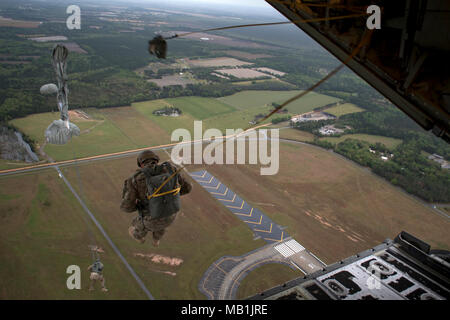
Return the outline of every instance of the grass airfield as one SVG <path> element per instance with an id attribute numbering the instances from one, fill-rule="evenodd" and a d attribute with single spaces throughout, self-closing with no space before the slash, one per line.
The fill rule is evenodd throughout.
<path id="1" fill-rule="evenodd" d="M 291 236 L 326 263 L 332 263 L 378 244 L 387 238 L 393 238 L 403 229 L 431 244 L 433 248 L 450 249 L 449 222 L 418 202 L 372 174 L 333 154 L 312 146 L 281 143 L 280 173 L 273 176 L 260 176 L 258 165 L 236 165 L 188 166 L 189 171 L 205 168 L 252 205 L 265 213 L 274 221 L 284 227 Z M 54 170 L 49 169 L 38 173 L 0 178 L 1 253 L 6 258 L 0 266 L 2 299 L 145 299 L 144 294 L 121 262 L 87 217 L 81 207 Z M 123 180 L 135 171 L 135 157 L 128 157 L 66 167 L 61 170 L 156 299 L 205 299 L 197 288 L 202 275 L 213 262 L 225 255 L 238 256 L 263 246 L 264 240 L 254 238 L 249 228 L 197 184 L 190 195 L 182 198 L 182 212 L 163 238 L 160 248 L 154 248 L 148 243 L 141 245 L 129 238 L 127 230 L 134 215 L 119 211 Z M 248 296 L 301 275 L 286 266 L 268 265 L 251 271 L 238 293 L 239 298 Z M 105 276 L 109 293 L 87 292 L 88 274 L 84 269 L 92 262 L 88 246 L 92 242 L 91 227 L 95 240 L 105 251 L 101 256 L 105 266 Z M 82 290 L 69 291 L 65 286 L 67 265 L 78 264 L 82 270 Z M 136 256 L 136 254 L 150 255 L 155 254 L 183 260 L 179 266 L 166 265 Z M 169 158 L 165 152 L 159 152 L 162 159 Z"/>

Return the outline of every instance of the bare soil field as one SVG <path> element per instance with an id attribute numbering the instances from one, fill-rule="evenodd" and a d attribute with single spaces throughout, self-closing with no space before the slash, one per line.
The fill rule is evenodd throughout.
<path id="1" fill-rule="evenodd" d="M 41 37 L 29 38 L 29 40 L 32 40 L 38 42 L 43 42 L 60 41 L 65 41 L 69 39 L 65 36 L 43 36 L 45 37 Z"/>
<path id="2" fill-rule="evenodd" d="M 41 23 L 42 22 L 36 21 L 31 21 L 17 20 L 0 16 L 0 27 L 8 27 L 27 28 L 37 28 Z"/>
<path id="3" fill-rule="evenodd" d="M 215 72 L 220 73 L 227 75 L 231 75 L 238 78 L 255 78 L 266 77 L 270 77 L 275 78 L 272 76 L 252 69 L 242 68 L 234 68 L 232 69 L 221 69 L 215 70 Z"/>
<path id="4" fill-rule="evenodd" d="M 255 68 L 253 69 L 259 71 L 273 75 L 280 76 L 284 76 L 286 73 L 273 69 L 264 67 L 259 67 L 261 68 Z"/>
<path id="5" fill-rule="evenodd" d="M 193 67 L 216 67 L 229 66 L 233 67 L 236 66 L 251 65 L 252 63 L 242 61 L 234 58 L 222 57 L 217 57 L 219 58 L 203 59 L 196 59 L 194 60 L 186 59 L 186 63 Z"/>

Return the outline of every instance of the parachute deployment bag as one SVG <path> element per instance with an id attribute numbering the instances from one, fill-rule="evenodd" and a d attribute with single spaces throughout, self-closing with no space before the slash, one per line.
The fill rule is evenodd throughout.
<path id="1" fill-rule="evenodd" d="M 146 177 L 148 206 L 151 218 L 158 218 L 167 217 L 179 211 L 180 209 L 180 193 L 179 195 L 180 188 L 178 185 L 178 174 L 172 165 L 167 162 L 165 162 L 160 165 L 156 165 L 153 167 L 145 168 L 143 171 Z"/>

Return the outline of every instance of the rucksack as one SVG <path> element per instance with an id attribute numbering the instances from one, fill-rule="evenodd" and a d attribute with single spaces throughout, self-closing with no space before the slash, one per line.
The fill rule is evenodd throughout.
<path id="1" fill-rule="evenodd" d="M 178 173 L 176 168 L 168 162 L 161 163 L 163 164 L 146 167 L 141 170 L 144 174 L 146 178 L 147 192 L 147 208 L 149 209 L 151 218 L 160 218 L 167 217 L 179 211 L 180 209 L 180 193 L 179 195 L 180 188 L 178 184 Z"/>

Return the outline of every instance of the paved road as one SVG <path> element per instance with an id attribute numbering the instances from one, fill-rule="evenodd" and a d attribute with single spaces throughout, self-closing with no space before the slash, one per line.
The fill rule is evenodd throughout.
<path id="1" fill-rule="evenodd" d="M 141 288 L 145 293 L 150 300 L 154 300 L 154 298 L 145 285 L 124 257 L 103 228 L 81 198 L 74 189 L 70 183 L 67 179 L 63 174 L 59 167 L 56 165 L 54 167 L 67 186 L 79 202 L 85 211 L 100 231 L 114 251 L 119 257 L 131 274 Z"/>

